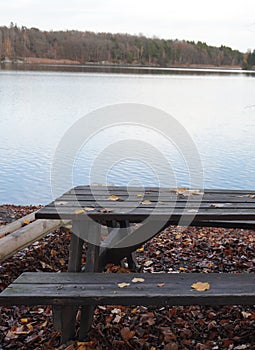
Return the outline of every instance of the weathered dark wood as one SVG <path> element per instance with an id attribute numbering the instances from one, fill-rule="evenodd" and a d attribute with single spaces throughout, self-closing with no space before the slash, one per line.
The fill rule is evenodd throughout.
<path id="1" fill-rule="evenodd" d="M 229 273 L 225 274 L 217 274 L 213 273 L 207 274 L 188 273 L 184 274 L 166 274 L 160 273 L 148 274 L 132 274 L 72 273 L 23 273 L 15 282 L 0 294 L 0 305 L 44 305 L 51 304 L 67 306 L 70 305 L 106 305 L 110 304 L 135 305 L 160 305 L 164 304 L 175 305 L 228 305 L 232 304 L 255 305 L 255 274 L 233 274 Z M 210 283 L 210 289 L 204 292 L 199 292 L 191 288 L 191 285 L 198 281 Z M 118 283 L 122 282 L 131 283 L 127 288 L 118 288 Z M 132 283 L 134 277 L 144 278 L 144 283 Z M 158 287 L 158 283 L 165 283 L 164 287 Z"/>
<path id="2" fill-rule="evenodd" d="M 79 222 L 75 221 L 73 221 L 72 227 L 73 233 L 71 237 L 71 239 L 69 251 L 68 270 L 70 272 L 79 272 L 81 268 L 82 249 L 84 241 L 84 240 L 79 237 L 75 232 L 76 232 L 79 226 Z"/>
<path id="3" fill-rule="evenodd" d="M 69 305 L 65 305 L 61 307 L 53 305 L 53 318 L 54 328 L 59 331 L 61 331 L 61 342 L 63 343 L 70 339 L 74 337 L 75 333 L 75 324 L 77 309 Z M 73 233 L 71 239 L 69 250 L 68 271 L 71 272 L 80 272 L 81 268 L 82 249 L 84 241 L 76 234 L 79 227 L 80 222 L 74 221 L 72 227 Z"/>
<path id="4" fill-rule="evenodd" d="M 78 207 L 95 207 L 93 211 L 81 214 L 80 218 L 84 219 L 88 216 L 98 221 L 120 221 L 129 220 L 129 222 L 142 222 L 149 216 L 157 220 L 167 220 L 169 224 L 178 224 L 181 216 L 188 220 L 194 218 L 192 225 L 198 225 L 201 221 L 205 222 L 210 220 L 217 221 L 254 221 L 255 207 L 255 191 L 231 190 L 205 190 L 203 195 L 188 192 L 189 196 L 174 192 L 166 188 L 154 188 L 148 187 L 144 189 L 135 187 L 129 188 L 122 186 L 118 187 L 110 186 L 99 186 L 91 188 L 88 186 L 79 186 L 64 194 L 54 202 L 39 211 L 35 216 L 39 218 L 56 218 L 79 219 L 79 217 L 75 212 Z M 120 199 L 120 201 L 113 201 L 109 200 L 109 194 L 116 194 Z M 112 212 L 103 212 L 101 208 L 110 208 Z M 152 202 L 147 204 L 141 203 L 144 198 Z"/>
<path id="5" fill-rule="evenodd" d="M 89 221 L 87 226 L 88 234 L 87 251 L 86 255 L 85 274 L 91 272 L 99 272 L 99 249 L 101 237 L 101 228 L 99 224 L 92 221 Z M 79 335 L 79 339 L 84 340 L 90 328 L 93 321 L 94 311 L 95 306 L 93 305 L 82 306 L 81 313 L 80 328 Z M 82 223 L 80 223 L 80 230 L 84 229 Z"/>

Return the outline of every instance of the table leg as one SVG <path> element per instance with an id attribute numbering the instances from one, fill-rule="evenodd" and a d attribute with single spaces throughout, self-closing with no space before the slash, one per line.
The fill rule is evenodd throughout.
<path id="1" fill-rule="evenodd" d="M 64 343 L 75 336 L 75 324 L 77 311 L 77 307 L 69 306 L 53 306 L 53 312 L 54 328 L 59 331 L 61 331 L 61 343 Z M 71 238 L 71 240 L 69 251 L 68 272 L 79 272 L 81 268 L 82 249 L 84 241 L 74 233 L 76 231 L 78 223 L 74 221 L 73 224 L 73 232 Z"/>
<path id="2" fill-rule="evenodd" d="M 94 223 L 91 220 L 87 229 L 87 235 L 88 239 L 86 257 L 85 272 L 99 272 L 99 247 L 101 239 L 101 227 L 98 223 Z M 85 339 L 87 334 L 90 329 L 93 320 L 95 305 L 90 305 L 86 306 L 83 306 L 81 310 L 80 330 L 79 335 L 79 340 L 81 341 Z"/>

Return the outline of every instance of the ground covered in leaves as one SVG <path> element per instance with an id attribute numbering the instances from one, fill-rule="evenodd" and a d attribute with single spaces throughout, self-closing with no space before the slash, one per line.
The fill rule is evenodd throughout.
<path id="1" fill-rule="evenodd" d="M 20 307 L 1 307 L 0 336 L 0 349 L 61 349 L 72 350 L 76 349 L 85 350 L 115 349 L 170 350 L 219 350 L 230 350 L 255 349 L 255 307 L 232 306 L 206 307 L 193 306 L 187 307 L 148 307 L 136 306 L 131 307 L 115 306 L 99 306 L 95 312 L 93 325 L 86 342 L 73 341 L 60 346 L 60 335 L 52 328 L 52 311 L 50 306 Z M 165 273 L 220 272 L 255 272 L 255 240 L 253 231 L 237 229 L 199 228 L 186 228 L 170 227 L 136 252 L 136 256 L 145 273 L 161 272 Z M 70 238 L 70 232 L 59 230 L 54 232 L 0 264 L 0 289 L 2 290 L 24 271 L 66 271 Z M 26 208 L 9 206 L 0 208 L 0 220 L 5 223 L 28 213 L 31 207 Z M 115 266 L 108 266 L 108 272 L 117 273 L 122 272 L 122 268 Z M 79 312 L 77 322 L 77 333 L 79 325 Z M 13 217 L 8 216 L 7 209 Z M 87 258 L 83 255 L 83 262 Z"/>

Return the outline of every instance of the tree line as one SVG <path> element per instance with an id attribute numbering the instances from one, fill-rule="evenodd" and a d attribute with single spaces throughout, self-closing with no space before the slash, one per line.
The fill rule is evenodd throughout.
<path id="1" fill-rule="evenodd" d="M 225 46 L 215 47 L 199 41 L 169 40 L 155 38 L 148 38 L 142 35 L 117 34 L 105 33 L 83 32 L 74 30 L 58 31 L 42 31 L 37 28 L 28 28 L 24 26 L 20 27 L 11 23 L 9 27 L 5 26 L 0 27 L 0 60 L 8 58 L 12 60 L 22 59 L 29 57 L 55 59 L 65 59 L 77 61 L 82 64 L 91 63 L 118 64 L 151 65 L 157 66 L 186 65 L 242 66 L 246 69 L 255 64 L 255 51 L 245 54 L 237 50 Z"/>

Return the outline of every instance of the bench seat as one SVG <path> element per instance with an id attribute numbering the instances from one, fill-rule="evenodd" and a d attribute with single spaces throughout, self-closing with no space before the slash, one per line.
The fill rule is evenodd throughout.
<path id="1" fill-rule="evenodd" d="M 61 305 L 65 306 L 92 305 L 198 305 L 229 305 L 234 304 L 251 305 L 255 304 L 255 274 L 241 273 L 243 274 L 221 273 L 211 273 L 207 274 L 193 273 L 180 273 L 176 274 L 158 273 L 52 273 L 45 272 L 39 273 L 25 272 L 0 294 L 0 305 Z M 192 283 L 199 282 L 207 282 L 211 285 L 209 290 L 201 292 L 191 288 Z M 135 283 L 131 282 L 134 277 L 144 279 L 144 282 Z M 119 288 L 118 283 L 131 283 L 127 287 Z"/>

